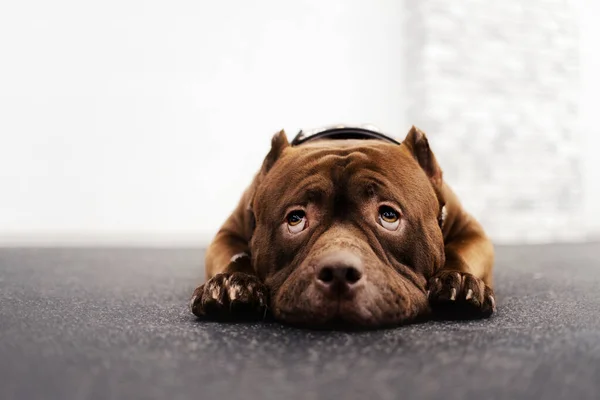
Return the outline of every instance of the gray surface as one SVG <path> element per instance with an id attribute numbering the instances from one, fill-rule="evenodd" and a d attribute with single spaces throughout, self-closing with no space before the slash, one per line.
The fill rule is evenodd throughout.
<path id="1" fill-rule="evenodd" d="M 186 250 L 0 250 L 0 399 L 149 399 L 272 398 L 283 399 L 366 398 L 507 399 L 532 398 L 599 399 L 600 389 L 600 264 L 596 252 L 599 245 L 499 248 L 496 275 L 499 310 L 495 317 L 487 321 L 455 323 L 432 322 L 389 330 L 359 333 L 317 332 L 287 328 L 275 323 L 227 325 L 197 322 L 185 308 L 190 294 L 201 273 L 202 251 Z"/>

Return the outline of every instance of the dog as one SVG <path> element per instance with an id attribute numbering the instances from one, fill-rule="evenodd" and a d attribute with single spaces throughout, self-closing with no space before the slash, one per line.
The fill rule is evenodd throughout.
<path id="1" fill-rule="evenodd" d="M 312 328 L 339 326 L 368 329 L 395 326 L 426 318 L 473 319 L 489 317 L 496 309 L 492 278 L 494 247 L 479 223 L 463 209 L 457 197 L 443 179 L 442 173 L 424 132 L 413 126 L 401 143 L 374 131 L 341 129 L 342 135 L 315 135 L 308 141 L 300 135 L 290 144 L 284 131 L 275 134 L 269 151 L 253 181 L 244 193 L 237 207 L 218 232 L 206 252 L 206 282 L 195 290 L 191 299 L 191 311 L 198 317 L 215 320 L 263 319 L 267 314 L 284 323 Z"/>

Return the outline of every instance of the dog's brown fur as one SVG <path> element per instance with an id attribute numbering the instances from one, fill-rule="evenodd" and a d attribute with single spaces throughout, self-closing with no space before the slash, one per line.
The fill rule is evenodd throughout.
<path id="1" fill-rule="evenodd" d="M 489 316 L 496 307 L 492 287 L 493 247 L 479 223 L 464 210 L 452 190 L 443 182 L 441 170 L 423 132 L 413 126 L 401 145 L 375 140 L 319 140 L 298 146 L 290 146 L 283 130 L 273 137 L 271 149 L 249 188 L 244 193 L 236 209 L 218 232 L 206 255 L 206 283 L 194 291 L 191 310 L 198 316 L 220 319 L 225 318 L 262 317 L 269 308 L 276 320 L 317 327 L 339 322 L 354 327 L 378 327 L 404 323 L 430 313 L 446 318 L 476 318 Z M 361 278 L 351 291 L 333 293 L 323 288 L 316 276 L 323 264 L 331 263 L 331 256 L 358 268 Z M 396 232 L 388 231 L 378 224 L 378 210 L 382 203 L 391 204 L 401 212 L 401 226 Z M 286 214 L 297 207 L 305 210 L 308 226 L 303 232 L 291 235 L 287 229 Z"/>

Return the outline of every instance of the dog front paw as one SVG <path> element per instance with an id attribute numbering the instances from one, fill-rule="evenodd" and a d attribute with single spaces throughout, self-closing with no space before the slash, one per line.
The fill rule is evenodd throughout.
<path id="1" fill-rule="evenodd" d="M 265 285 L 258 280 L 255 276 L 238 272 L 217 274 L 195 290 L 190 303 L 192 313 L 199 317 L 217 320 L 255 320 L 264 319 L 267 310 L 268 298 L 268 291 Z"/>
<path id="2" fill-rule="evenodd" d="M 429 282 L 429 290 L 428 299 L 435 316 L 444 319 L 472 319 L 487 318 L 496 310 L 494 293 L 492 289 L 486 285 L 483 281 L 470 274 L 456 271 L 442 271 L 434 276 Z"/>

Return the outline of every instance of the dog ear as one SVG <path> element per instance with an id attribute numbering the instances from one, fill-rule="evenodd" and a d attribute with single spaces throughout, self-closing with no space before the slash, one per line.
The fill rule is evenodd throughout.
<path id="1" fill-rule="evenodd" d="M 244 219 L 245 223 L 244 229 L 247 240 L 249 241 L 254 231 L 256 222 L 253 207 L 253 205 L 257 187 L 261 182 L 269 171 L 280 157 L 283 152 L 289 145 L 287 137 L 283 129 L 281 130 L 272 137 L 271 144 L 271 148 L 264 160 L 262 166 L 251 185 L 246 192 L 244 196 L 246 204 L 244 211 Z"/>
<path id="2" fill-rule="evenodd" d="M 269 152 L 265 158 L 261 170 L 261 174 L 266 174 L 270 170 L 286 148 L 290 145 L 284 130 L 281 130 L 273 136 L 271 142 L 271 148 Z"/>
<path id="3" fill-rule="evenodd" d="M 407 147 L 436 188 L 441 188 L 442 184 L 442 171 L 438 164 L 436 159 L 430 147 L 426 136 L 424 132 L 414 126 L 413 125 L 402 144 Z"/>

